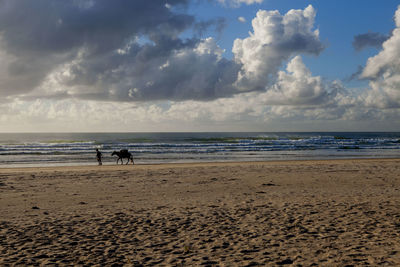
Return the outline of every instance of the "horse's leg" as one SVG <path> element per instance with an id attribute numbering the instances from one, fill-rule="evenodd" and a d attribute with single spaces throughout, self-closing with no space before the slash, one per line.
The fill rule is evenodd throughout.
<path id="1" fill-rule="evenodd" d="M 123 158 L 121 156 L 121 166 L 123 163 Z"/>

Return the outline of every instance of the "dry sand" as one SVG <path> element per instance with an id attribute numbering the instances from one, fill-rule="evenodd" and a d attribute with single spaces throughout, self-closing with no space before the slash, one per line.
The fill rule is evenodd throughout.
<path id="1" fill-rule="evenodd" d="M 16 265 L 135 266 L 149 265 L 174 266 L 283 266 L 375 266 L 379 265 L 400 266 L 400 159 L 381 160 L 356 160 L 273 162 L 105 166 L 10 169 L 0 169 L 0 266 Z"/>

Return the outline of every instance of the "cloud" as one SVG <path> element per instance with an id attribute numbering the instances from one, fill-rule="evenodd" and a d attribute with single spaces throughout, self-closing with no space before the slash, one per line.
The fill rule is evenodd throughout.
<path id="1" fill-rule="evenodd" d="M 10 131 L 50 131 L 56 129 L 60 131 L 102 131 L 112 129 L 122 131 L 173 131 L 180 130 L 193 131 L 206 130 L 236 131 L 245 128 L 251 130 L 259 131 L 266 130 L 336 130 L 341 127 L 347 130 L 368 130 L 371 124 L 376 125 L 376 121 L 390 121 L 390 126 L 394 127 L 399 120 L 398 115 L 399 109 L 386 109 L 367 102 L 381 98 L 388 100 L 380 91 L 374 91 L 359 95 L 345 89 L 339 81 L 327 81 L 318 76 L 313 76 L 309 69 L 305 66 L 300 56 L 296 56 L 289 61 L 285 70 L 279 71 L 275 83 L 261 92 L 257 91 L 239 94 L 224 98 L 212 99 L 208 101 L 189 100 L 175 101 L 151 101 L 130 103 L 126 102 L 98 101 L 79 99 L 38 99 L 30 101 L 16 99 L 0 104 L 0 128 Z M 211 54 L 220 58 L 223 51 L 219 51 L 213 39 L 207 39 L 194 49 L 201 54 Z M 132 94 L 141 92 L 137 90 L 132 90 Z M 168 68 L 170 62 L 162 67 Z"/>
<path id="2" fill-rule="evenodd" d="M 260 10 L 252 21 L 253 31 L 250 36 L 244 39 L 236 39 L 232 49 L 236 63 L 243 65 L 242 66 L 236 85 L 242 91 L 262 90 L 274 80 L 274 76 L 283 62 L 287 60 L 292 56 L 302 53 L 306 53 L 318 55 L 325 47 L 319 40 L 319 30 L 313 30 L 316 12 L 310 4 L 305 10 L 290 10 L 286 15 L 282 15 L 277 11 L 268 11 Z"/>
<path id="3" fill-rule="evenodd" d="M 379 106 L 375 102 L 380 99 L 381 106 L 394 106 L 398 102 L 388 99 L 396 99 L 395 81 L 386 75 L 387 79 L 370 80 L 374 90 L 358 99 L 350 95 L 336 82 L 326 82 L 320 77 L 311 74 L 298 55 L 304 53 L 319 55 L 325 46 L 319 41 L 318 30 L 314 29 L 315 10 L 311 5 L 303 10 L 291 10 L 282 16 L 278 11 L 259 11 L 252 22 L 253 30 L 246 39 L 236 39 L 233 46 L 234 61 L 224 58 L 224 52 L 213 38 L 196 38 L 182 39 L 179 34 L 188 30 L 198 31 L 222 25 L 223 21 L 217 19 L 198 23 L 194 17 L 176 12 L 178 6 L 187 4 L 186 1 L 169 1 L 166 7 L 164 1 L 134 1 L 126 5 L 118 0 L 111 5 L 106 1 L 60 1 L 48 6 L 44 0 L 39 0 L 37 6 L 30 1 L 0 1 L 0 77 L 2 112 L 15 121 L 53 121 L 72 122 L 85 112 L 85 124 L 97 130 L 102 124 L 93 123 L 102 120 L 91 114 L 112 113 L 113 108 L 120 113 L 127 113 L 134 118 L 126 122 L 117 120 L 117 116 L 109 115 L 108 121 L 123 124 L 127 127 L 141 118 L 142 126 L 147 120 L 155 122 L 200 120 L 206 122 L 259 121 L 274 120 L 281 116 L 288 119 L 301 116 L 316 118 L 354 118 L 363 112 L 349 112 L 360 102 L 372 108 Z M 95 100 L 108 107 L 104 110 L 96 107 Z M 286 71 L 279 71 L 283 64 L 289 60 Z M 157 12 L 157 19 L 147 19 Z M 386 42 L 391 47 L 392 38 Z M 125 102 L 116 104 L 112 101 Z M 128 102 L 135 102 L 134 106 Z"/>
<path id="4" fill-rule="evenodd" d="M 180 13 L 178 7 L 187 5 L 189 0 L 172 0 L 166 5 L 164 0 L 147 1 L 143 0 L 126 2 L 122 0 L 110 1 L 105 0 L 91 1 L 55 1 L 39 0 L 34 2 L 26 0 L 17 1 L 5 0 L 0 2 L 0 77 L 4 78 L 0 83 L 2 88 L 1 96 L 20 95 L 27 95 L 31 97 L 43 97 L 48 96 L 54 98 L 73 97 L 102 100 L 144 100 L 164 97 L 173 99 L 175 95 L 162 92 L 158 96 L 151 89 L 136 99 L 128 98 L 129 93 L 136 88 L 142 91 L 152 84 L 168 84 L 173 87 L 170 91 L 178 91 L 180 84 L 189 84 L 199 72 L 172 76 L 177 84 L 167 78 L 167 68 L 159 68 L 167 62 L 178 62 L 180 58 L 183 65 L 178 67 L 187 70 L 188 65 L 199 64 L 203 66 L 207 63 L 221 68 L 213 69 L 223 76 L 230 76 L 223 72 L 234 64 L 220 60 L 211 53 L 199 53 L 196 49 L 203 45 L 203 40 L 195 38 L 182 40 L 179 36 L 183 31 L 192 30 L 198 32 L 204 31 L 209 27 L 215 26 L 217 31 L 221 31 L 225 21 L 220 19 L 198 22 L 193 16 Z M 193 97 L 184 92 L 176 96 L 189 98 L 207 94 L 207 92 L 194 92 Z M 211 91 L 208 83 L 205 87 L 196 90 Z M 214 81 L 224 77 L 207 77 Z M 199 67 L 192 67 L 193 71 L 200 71 Z M 178 82 L 178 77 L 186 80 Z M 208 94 L 205 98 L 213 96 Z"/>
<path id="5" fill-rule="evenodd" d="M 85 56 L 88 58 L 106 54 L 123 46 L 136 36 L 140 34 L 156 35 L 163 31 L 170 35 L 175 35 L 193 23 L 193 17 L 182 15 L 174 15 L 158 1 L 131 1 L 127 3 L 123 1 L 71 1 L 53 1 L 50 5 L 48 1 L 41 0 L 33 2 L 24 0 L 20 1 L 5 1 L 0 2 L 0 19 L 1 47 L 13 60 L 8 62 L 6 75 L 10 76 L 10 80 L 18 80 L 25 81 L 20 87 L 25 87 L 25 91 L 29 91 L 40 83 L 48 73 L 61 64 L 68 62 L 76 58 L 80 51 L 85 50 Z M 3 87 L 3 93 L 11 94 L 15 92 L 12 86 Z M 175 5 L 186 3 L 183 1 L 170 1 Z M 152 16 L 153 11 L 158 16 Z"/>
<path id="6" fill-rule="evenodd" d="M 367 47 L 370 47 L 381 48 L 382 44 L 389 38 L 389 36 L 379 33 L 371 32 L 367 32 L 369 33 L 361 34 L 354 36 L 353 45 L 354 48 L 358 51 L 360 51 Z"/>
<path id="7" fill-rule="evenodd" d="M 360 77 L 366 79 L 370 80 L 370 87 L 373 88 L 364 95 L 366 104 L 383 108 L 400 108 L 400 5 L 395 14 L 396 27 L 392 32 L 392 34 L 388 40 L 383 43 L 381 51 L 376 55 L 369 58 L 365 67 L 362 72 Z"/>
<path id="8" fill-rule="evenodd" d="M 245 18 L 241 16 L 242 17 L 238 17 L 238 21 L 242 23 L 245 23 L 246 21 L 246 19 Z"/>
<path id="9" fill-rule="evenodd" d="M 365 66 L 359 65 L 357 68 L 357 70 L 355 72 L 343 79 L 344 81 L 349 82 L 351 81 L 360 79 L 360 76 L 363 71 L 364 67 Z"/>
<path id="10" fill-rule="evenodd" d="M 243 129 L 268 130 L 265 125 L 278 125 L 277 130 L 311 130 L 315 121 L 326 122 L 318 125 L 348 125 L 348 121 L 356 123 L 360 121 L 390 120 L 392 126 L 399 122 L 400 94 L 400 7 L 395 14 L 396 28 L 376 56 L 370 58 L 361 73 L 361 78 L 370 80 L 370 87 L 360 94 L 347 90 L 339 81 L 328 81 L 319 76 L 314 76 L 302 61 L 301 54 L 318 55 L 324 48 L 314 24 L 316 13 L 313 7 L 309 6 L 303 10 L 291 10 L 283 15 L 276 11 L 259 11 L 252 22 L 252 31 L 247 38 L 235 40 L 232 49 L 234 60 L 224 59 L 224 51 L 213 38 L 199 38 L 210 29 L 220 31 L 226 21 L 218 19 L 200 22 L 179 7 L 187 4 L 188 0 L 162 1 L 148 1 L 142 0 L 126 2 L 122 0 L 76 1 L 53 1 L 51 6 L 46 0 L 30 1 L 0 0 L 0 128 L 17 131 L 24 130 L 51 131 L 55 129 L 63 131 L 103 131 L 111 128 L 120 131 L 139 130 L 143 131 L 206 130 L 238 130 Z M 234 1 L 230 4 L 251 4 L 255 1 Z M 194 36 L 184 39 L 182 33 L 192 32 Z M 279 128 L 295 125 L 295 129 Z"/>
<path id="11" fill-rule="evenodd" d="M 328 89 L 319 76 L 313 77 L 309 69 L 304 64 L 300 56 L 296 56 L 287 64 L 287 71 L 279 71 L 276 83 L 268 90 L 264 96 L 268 104 L 275 105 L 320 105 L 324 104 L 329 96 Z"/>
<path id="12" fill-rule="evenodd" d="M 91 1 L 55 1 L 50 6 L 47 0 L 39 0 L 34 3 L 27 0 L 15 1 L 5 0 L 0 3 L 0 76 L 1 96 L 5 97 L 13 95 L 27 99 L 46 98 L 56 99 L 75 98 L 90 100 L 111 101 L 198 100 L 207 101 L 218 98 L 229 97 L 235 94 L 257 90 L 263 90 L 276 78 L 276 74 L 282 63 L 298 53 L 317 54 L 324 48 L 318 38 L 318 30 L 313 30 L 315 11 L 311 5 L 303 10 L 290 10 L 286 15 L 280 15 L 278 11 L 259 11 L 253 22 L 253 31 L 248 38 L 235 40 L 233 47 L 234 61 L 222 57 L 223 51 L 212 38 L 199 39 L 195 37 L 186 39 L 179 37 L 185 30 L 203 34 L 210 26 L 219 31 L 224 27 L 225 20 L 220 19 L 198 22 L 193 16 L 180 13 L 178 7 L 186 5 L 188 0 L 177 0 L 169 1 L 167 6 L 163 0 L 150 1 L 140 0 L 127 3 L 123 0 L 109 1 L 105 0 Z"/>
<path id="13" fill-rule="evenodd" d="M 138 101 L 169 99 L 180 100 L 194 99 L 199 100 L 209 100 L 221 97 L 230 96 L 238 92 L 232 85 L 236 78 L 239 67 L 234 62 L 227 60 L 222 57 L 223 50 L 218 46 L 213 38 L 208 38 L 198 43 L 195 47 L 182 49 L 175 51 L 162 61 L 150 62 L 146 70 L 139 74 L 133 73 L 135 89 L 131 90 L 130 99 Z"/>
<path id="14" fill-rule="evenodd" d="M 107 131 L 111 129 L 115 131 L 174 131 L 181 130 L 193 131 L 205 130 L 237 131 L 243 129 L 265 131 L 278 130 L 338 130 L 333 125 L 343 127 L 343 129 L 360 130 L 359 123 L 364 122 L 376 124 L 376 120 L 389 119 L 391 127 L 399 121 L 398 110 L 384 110 L 376 108 L 360 106 L 355 97 L 344 91 L 340 84 L 336 84 L 336 93 L 332 92 L 334 83 L 323 85 L 329 91 L 329 97 L 319 104 L 307 105 L 289 105 L 283 101 L 273 104 L 267 93 L 252 92 L 209 101 L 197 101 L 191 100 L 183 101 L 123 103 L 81 100 L 77 99 L 21 101 L 17 100 L 0 105 L 0 129 L 10 131 L 80 131 Z M 353 124 L 348 126 L 350 120 Z"/>
<path id="15" fill-rule="evenodd" d="M 207 30 L 211 27 L 214 27 L 216 32 L 220 35 L 223 31 L 226 26 L 226 21 L 225 19 L 220 17 L 221 18 L 211 19 L 206 21 L 202 21 L 198 22 L 194 25 L 194 30 L 199 36 L 203 36 Z"/>
<path id="16" fill-rule="evenodd" d="M 330 121 L 348 119 L 353 120 L 361 118 L 366 111 L 366 108 L 362 106 L 356 95 L 351 94 L 339 81 L 328 82 L 317 76 L 312 76 L 311 72 L 304 64 L 300 56 L 296 56 L 287 63 L 286 71 L 280 71 L 276 82 L 268 88 L 261 92 L 251 92 L 235 95 L 229 98 L 222 98 L 207 102 L 187 101 L 171 104 L 170 108 L 163 112 L 171 118 L 179 118 L 185 121 L 238 122 L 250 121 L 257 123 L 276 121 L 281 121 L 328 120 Z"/>
<path id="17" fill-rule="evenodd" d="M 325 81 L 319 76 L 312 76 L 311 72 L 304 64 L 300 56 L 297 56 L 287 63 L 286 71 L 279 71 L 277 80 L 273 85 L 264 92 L 254 96 L 258 106 L 264 106 L 262 114 L 268 115 L 269 120 L 295 121 L 314 120 L 341 120 L 348 116 L 348 110 L 354 110 L 359 104 L 355 95 L 353 95 L 338 81 Z"/>
<path id="18" fill-rule="evenodd" d="M 216 0 L 219 2 L 224 5 L 230 6 L 233 7 L 238 7 L 243 4 L 249 5 L 254 4 L 260 4 L 265 0 Z"/>

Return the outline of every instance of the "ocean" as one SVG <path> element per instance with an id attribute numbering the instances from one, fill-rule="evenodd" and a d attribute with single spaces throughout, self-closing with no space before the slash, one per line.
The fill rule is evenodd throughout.
<path id="1" fill-rule="evenodd" d="M 103 155 L 103 165 L 115 164 L 117 158 L 110 156 L 114 150 L 127 149 L 132 153 L 136 164 L 182 163 L 205 162 L 256 161 L 323 159 L 376 158 L 400 158 L 400 132 L 325 132 L 321 133 L 317 132 L 257 133 L 245 133 L 238 133 L 0 133 L 0 167 L 74 166 L 79 165 L 97 165 L 95 148 L 99 148 Z"/>

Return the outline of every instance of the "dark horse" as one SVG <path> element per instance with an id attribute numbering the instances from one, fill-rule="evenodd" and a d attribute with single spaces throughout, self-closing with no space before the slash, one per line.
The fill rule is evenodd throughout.
<path id="1" fill-rule="evenodd" d="M 132 154 L 125 149 L 121 150 L 119 152 L 115 151 L 110 155 L 112 156 L 116 155 L 118 156 L 117 163 L 118 165 L 118 161 L 121 160 L 121 164 L 123 164 L 123 158 L 127 158 L 128 159 L 126 163 L 126 166 L 129 162 L 129 160 L 134 164 L 133 158 Z"/>

